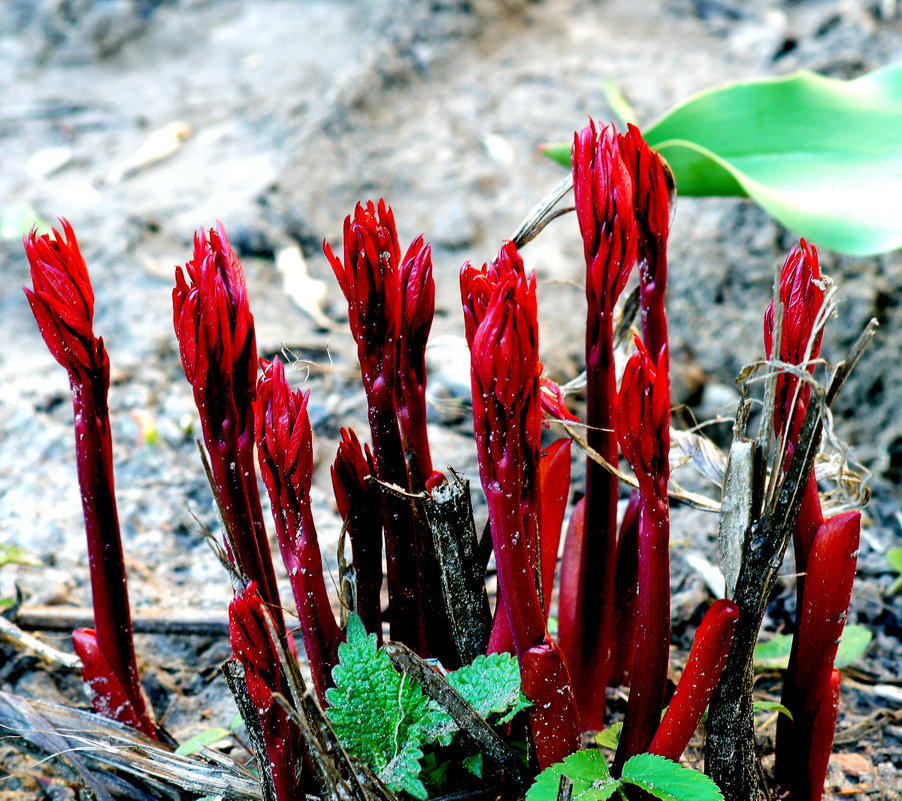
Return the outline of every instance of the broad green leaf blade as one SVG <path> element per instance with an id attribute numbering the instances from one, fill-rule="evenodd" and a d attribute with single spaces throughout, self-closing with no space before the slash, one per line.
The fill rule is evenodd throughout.
<path id="1" fill-rule="evenodd" d="M 902 216 L 898 212 L 898 199 L 902 190 L 902 64 L 896 64 L 847 82 L 804 71 L 785 77 L 735 83 L 705 91 L 680 104 L 642 132 L 648 142 L 669 162 L 681 195 L 748 195 L 785 226 L 821 246 L 849 254 L 866 255 L 902 248 Z M 544 153 L 569 165 L 569 144 L 545 146 Z"/>
<path id="2" fill-rule="evenodd" d="M 643 789 L 662 801 L 723 801 L 723 797 L 717 785 L 708 777 L 700 772 L 683 766 L 661 756 L 646 753 L 634 756 L 624 764 L 622 778 L 623 784 L 632 784 Z"/>
<path id="3" fill-rule="evenodd" d="M 605 801 L 610 798 L 620 785 L 620 781 L 610 776 L 604 757 L 598 750 L 585 750 L 571 755 L 562 762 L 551 766 L 542 771 L 526 795 L 526 801 L 556 801 L 562 775 L 566 775 L 573 783 L 571 799 L 575 801 Z"/>
<path id="4" fill-rule="evenodd" d="M 396 671 L 384 650 L 378 647 L 375 634 L 368 635 L 359 617 L 352 613 L 348 621 L 346 642 L 338 647 L 339 663 L 333 670 L 334 686 L 325 692 L 330 705 L 326 712 L 343 746 L 373 769 L 394 792 L 405 791 L 417 797 L 425 797 L 425 789 L 419 779 L 421 751 L 421 725 L 429 710 L 429 701 L 417 684 Z"/>
<path id="5" fill-rule="evenodd" d="M 9 564 L 16 564 L 26 566 L 41 566 L 42 562 L 34 555 L 15 545 L 10 545 L 0 544 L 0 567 Z"/>
<path id="6" fill-rule="evenodd" d="M 210 746 L 230 736 L 232 732 L 229 730 L 221 728 L 212 728 L 198 733 L 187 740 L 176 749 L 175 753 L 182 756 L 188 756 L 193 754 L 200 750 L 203 746 Z"/>
<path id="7" fill-rule="evenodd" d="M 680 194 L 747 194 L 783 224 L 825 248 L 865 255 L 902 247 L 902 219 L 897 212 L 897 200 L 902 189 L 902 65 L 893 65 L 848 82 L 804 71 L 782 78 L 742 82 L 700 93 L 674 108 L 644 132 L 647 140 L 667 159 L 675 173 Z"/>
<path id="8" fill-rule="evenodd" d="M 864 654 L 871 642 L 873 637 L 872 633 L 866 626 L 855 624 L 844 626 L 841 640 L 838 647 L 833 668 L 838 669 L 848 666 Z"/>
<path id="9" fill-rule="evenodd" d="M 784 634 L 775 634 L 770 640 L 756 644 L 753 654 L 754 665 L 758 668 L 781 669 L 787 669 L 792 645 L 792 636 Z"/>

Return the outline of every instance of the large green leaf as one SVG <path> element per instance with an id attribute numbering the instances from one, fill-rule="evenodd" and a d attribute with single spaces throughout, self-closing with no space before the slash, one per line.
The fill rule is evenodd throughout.
<path id="1" fill-rule="evenodd" d="M 902 247 L 902 216 L 898 211 L 898 199 L 902 193 L 902 63 L 878 70 L 851 81 L 835 80 L 804 71 L 782 78 L 739 82 L 703 92 L 680 104 L 642 132 L 646 139 L 671 165 L 679 192 L 684 195 L 748 195 L 785 226 L 823 247 L 862 256 Z M 569 164 L 569 145 L 546 147 L 547 154 Z"/>
<path id="2" fill-rule="evenodd" d="M 660 756 L 647 753 L 633 756 L 624 764 L 622 778 L 623 784 L 634 784 L 662 801 L 723 801 L 723 796 L 718 787 L 708 776 Z"/>

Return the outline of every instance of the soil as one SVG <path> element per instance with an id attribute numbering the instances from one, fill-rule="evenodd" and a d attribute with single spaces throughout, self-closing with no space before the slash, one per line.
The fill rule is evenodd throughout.
<path id="1" fill-rule="evenodd" d="M 365 431 L 365 409 L 343 300 L 322 253 L 321 241 L 340 242 L 342 221 L 358 200 L 383 197 L 394 207 L 403 245 L 421 232 L 433 242 L 438 308 L 431 354 L 434 418 L 430 431 L 435 461 L 477 476 L 465 400 L 468 384 L 457 283 L 462 261 L 485 262 L 564 173 L 536 150 L 539 143 L 569 139 L 588 117 L 613 118 L 602 84 L 612 79 L 646 123 L 694 91 L 729 80 L 809 69 L 848 78 L 902 58 L 902 13 L 896 0 L 715 0 L 543 0 L 397 0 L 389 5 L 358 0 L 8 0 L 0 8 L 0 342 L 0 543 L 20 546 L 41 559 L 41 566 L 0 568 L 0 598 L 22 592 L 27 605 L 90 605 L 84 538 L 74 466 L 68 385 L 41 340 L 20 287 L 29 279 L 20 238 L 34 219 L 70 218 L 91 270 L 96 297 L 95 330 L 103 336 L 114 368 L 110 399 L 116 456 L 118 499 L 134 609 L 219 610 L 223 617 L 232 591 L 201 532 L 218 524 L 196 451 L 196 415 L 170 323 L 173 266 L 189 259 L 192 232 L 221 218 L 246 269 L 261 355 L 289 352 L 310 388 L 318 467 L 313 499 L 324 555 L 333 567 L 339 526 L 327 475 L 342 425 Z M 836 405 L 836 430 L 872 475 L 872 492 L 850 620 L 871 627 L 874 643 L 846 677 L 829 788 L 847 798 L 902 798 L 902 706 L 874 689 L 902 684 L 902 599 L 886 595 L 894 578 L 885 552 L 902 541 L 902 255 L 857 259 L 822 252 L 822 267 L 839 283 L 841 302 L 822 349 L 827 359 L 841 359 L 871 316 L 881 331 Z M 774 270 L 796 238 L 747 200 L 680 198 L 670 239 L 669 313 L 675 404 L 700 420 L 731 409 L 738 370 L 761 355 L 761 316 L 770 298 Z M 231 720 L 234 708 L 216 668 L 229 654 L 222 636 L 137 636 L 151 697 L 178 740 Z M 543 360 L 550 374 L 563 383 L 581 371 L 583 309 L 581 244 L 572 214 L 555 222 L 523 250 L 527 267 L 538 271 Z M 677 666 L 710 595 L 684 556 L 690 550 L 714 560 L 715 517 L 686 514 L 675 518 L 673 572 Z M 0 643 L 0 688 L 45 699 L 85 703 L 79 680 Z M 0 744 L 0 797 L 34 797 L 48 765 L 34 766 Z M 765 626 L 772 632 L 790 620 L 793 586 L 790 564 Z M 292 298 L 284 279 L 297 281 L 301 264 L 310 278 Z M 68 650 L 68 636 L 47 634 L 45 640 Z M 764 675 L 761 688 L 772 693 L 779 683 Z M 727 425 L 713 434 L 723 444 Z"/>

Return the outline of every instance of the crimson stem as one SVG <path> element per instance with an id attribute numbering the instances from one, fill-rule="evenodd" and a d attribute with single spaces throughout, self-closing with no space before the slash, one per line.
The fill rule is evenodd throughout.
<path id="1" fill-rule="evenodd" d="M 94 693 L 94 708 L 101 714 L 137 728 L 155 739 L 161 738 L 141 688 L 133 643 L 133 635 L 115 493 L 108 397 L 111 365 L 102 339 L 95 336 L 93 328 L 94 296 L 87 268 L 69 221 L 61 219 L 62 233 L 55 228 L 52 235 L 39 236 L 34 228 L 24 242 L 31 270 L 33 288 L 24 290 L 42 335 L 52 355 L 67 370 L 73 402 L 77 468 L 87 540 L 95 629 L 78 629 L 73 636 L 75 648 L 83 664 L 82 676 Z"/>
<path id="2" fill-rule="evenodd" d="M 325 705 L 325 691 L 331 684 L 331 672 L 338 660 L 338 646 L 344 639 L 333 613 L 323 574 L 322 559 L 310 503 L 313 469 L 312 431 L 307 410 L 309 394 L 290 390 L 283 366 L 277 357 L 271 364 L 263 362 L 263 372 L 258 382 L 255 409 L 255 436 L 261 473 L 270 497 L 282 558 L 287 571 L 295 600 L 315 689 L 321 703 Z"/>

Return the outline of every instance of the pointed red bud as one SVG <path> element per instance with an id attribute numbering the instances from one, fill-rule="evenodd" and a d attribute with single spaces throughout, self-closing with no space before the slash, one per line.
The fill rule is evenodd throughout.
<path id="1" fill-rule="evenodd" d="M 630 358 L 625 368 L 618 400 L 618 436 L 623 454 L 634 470 L 640 481 L 654 480 L 666 482 L 669 472 L 669 445 L 670 401 L 666 346 L 662 349 L 656 364 L 640 339 L 636 336 L 637 353 Z"/>

